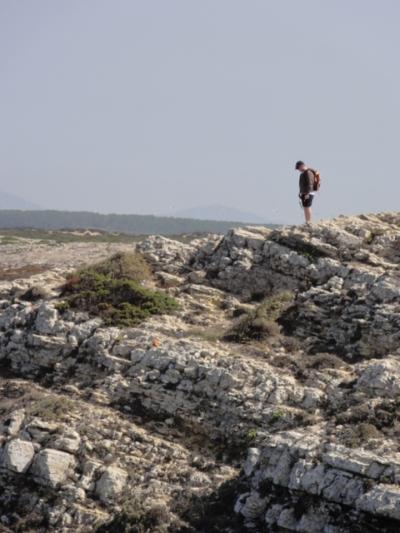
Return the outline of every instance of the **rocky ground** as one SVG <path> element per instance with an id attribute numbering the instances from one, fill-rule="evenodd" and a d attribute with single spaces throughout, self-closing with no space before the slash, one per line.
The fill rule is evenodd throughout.
<path id="1" fill-rule="evenodd" d="M 99 319 L 82 312 L 60 310 L 60 287 L 68 272 L 85 262 L 94 262 L 118 251 L 132 250 L 132 245 L 99 243 L 39 244 L 27 240 L 1 246 L 0 273 L 0 330 L 1 386 L 0 529 L 8 532 L 29 531 L 237 532 L 290 531 L 335 533 L 400 531 L 400 214 L 382 214 L 338 219 L 313 225 L 272 230 L 254 227 L 231 230 L 225 237 L 211 236 L 184 243 L 153 235 L 136 246 L 153 266 L 157 286 L 178 300 L 181 309 L 173 315 L 156 316 L 133 328 L 105 327 Z M 227 342 L 225 333 L 263 301 L 278 301 L 283 291 L 293 299 L 276 314 L 267 341 Z"/>

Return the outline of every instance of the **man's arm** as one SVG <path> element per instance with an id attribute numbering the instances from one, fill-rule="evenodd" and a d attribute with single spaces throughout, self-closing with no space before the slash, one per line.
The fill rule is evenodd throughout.
<path id="1" fill-rule="evenodd" d="M 305 188 L 305 192 L 304 194 L 308 195 L 313 191 L 314 181 L 314 175 L 312 171 L 311 170 L 307 170 L 306 173 Z"/>

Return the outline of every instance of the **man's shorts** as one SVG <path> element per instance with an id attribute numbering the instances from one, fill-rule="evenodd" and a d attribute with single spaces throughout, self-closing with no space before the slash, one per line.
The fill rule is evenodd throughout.
<path id="1" fill-rule="evenodd" d="M 304 208 L 308 208 L 311 207 L 314 197 L 314 195 L 309 193 L 308 198 L 305 198 L 306 195 L 301 195 L 301 201 L 302 205 Z"/>

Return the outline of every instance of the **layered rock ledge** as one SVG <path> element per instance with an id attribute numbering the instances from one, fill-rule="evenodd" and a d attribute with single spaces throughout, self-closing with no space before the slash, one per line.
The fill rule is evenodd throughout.
<path id="1" fill-rule="evenodd" d="M 235 228 L 223 237 L 211 236 L 184 243 L 154 235 L 136 246 L 152 265 L 157 285 L 178 300 L 181 309 L 173 316 L 154 317 L 133 328 L 105 327 L 100 319 L 79 311 L 61 310 L 59 287 L 67 271 L 82 263 L 82 255 L 71 245 L 56 251 L 66 258 L 64 270 L 58 261 L 50 264 L 51 251 L 46 248 L 44 270 L 28 278 L 0 282 L 1 439 L 0 474 L 0 519 L 6 531 L 106 531 L 136 526 L 138 531 L 299 531 L 308 532 L 397 531 L 400 526 L 400 417 L 400 214 L 384 214 L 344 218 L 305 227 L 288 227 L 273 231 L 263 227 Z M 276 319 L 280 332 L 265 342 L 232 343 L 219 334 L 236 323 L 236 317 L 259 306 L 259 302 L 284 292 L 292 293 L 292 303 L 280 310 Z M 29 264 L 29 251 L 23 242 L 17 246 L 21 264 Z M 213 520 L 197 511 L 210 505 L 215 515 Z M 103 248 L 93 252 L 93 260 L 112 252 Z M 8 244 L 7 266 L 17 260 Z"/>

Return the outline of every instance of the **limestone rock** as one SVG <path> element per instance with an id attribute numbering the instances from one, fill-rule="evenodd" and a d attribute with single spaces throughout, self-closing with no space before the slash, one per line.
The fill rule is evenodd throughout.
<path id="1" fill-rule="evenodd" d="M 74 467 L 76 462 L 74 456 L 69 453 L 49 448 L 41 450 L 36 456 L 32 468 L 32 472 L 38 483 L 52 487 L 56 487 L 61 484 L 65 483 Z"/>
<path id="2" fill-rule="evenodd" d="M 7 442 L 3 454 L 2 466 L 5 468 L 14 472 L 21 473 L 26 472 L 30 466 L 35 453 L 34 445 L 30 442 L 16 438 Z"/>
<path id="3" fill-rule="evenodd" d="M 5 428 L 8 434 L 12 436 L 16 435 L 20 430 L 22 425 L 25 418 L 25 411 L 24 409 L 20 409 L 11 413 L 11 414 L 9 418 L 6 422 L 6 424 Z"/>
<path id="4" fill-rule="evenodd" d="M 96 484 L 96 493 L 102 502 L 108 503 L 113 500 L 119 496 L 122 492 L 125 486 L 127 479 L 127 473 L 119 467 L 110 466 L 105 470 Z"/>
<path id="5" fill-rule="evenodd" d="M 236 510 L 243 519 L 243 531 L 283 530 L 304 532 L 349 533 L 354 530 L 397 531 L 399 527 L 400 454 L 397 440 L 400 387 L 400 214 L 390 213 L 339 218 L 306 226 L 234 228 L 224 236 L 208 236 L 185 243 L 152 235 L 136 246 L 153 263 L 155 282 L 179 301 L 180 309 L 172 316 L 154 316 L 133 328 L 106 327 L 101 320 L 79 310 L 59 311 L 59 288 L 65 281 L 65 274 L 89 259 L 95 261 L 119 250 L 132 250 L 132 244 L 76 243 L 55 246 L 30 241 L 2 247 L 0 266 L 7 269 L 46 263 L 43 272 L 30 278 L 0 282 L 0 359 L 7 377 L 0 378 L 1 413 L 0 432 L 3 508 L 0 522 L 9 529 L 15 525 L 15 515 L 28 522 L 30 516 L 41 516 L 53 531 L 94 531 L 119 519 L 120 505 L 124 501 L 146 522 L 159 520 L 172 531 L 198 528 L 190 508 L 178 516 L 182 501 L 208 501 L 225 494 L 225 481 L 235 492 Z M 243 317 L 257 310 L 261 301 L 268 311 L 266 321 L 278 321 L 277 332 L 264 342 L 232 343 L 225 340 L 224 332 Z M 230 452 L 250 446 L 241 471 Z M 44 298 L 29 288 L 37 286 L 50 287 Z M 217 505 L 229 522 L 234 509 Z M 281 291 L 289 292 L 289 305 L 280 306 Z M 26 293 L 30 301 L 20 299 Z"/>
<path id="6" fill-rule="evenodd" d="M 63 434 L 56 438 L 56 439 L 52 444 L 53 447 L 57 449 L 72 453 L 76 453 L 79 449 L 81 441 L 81 438 L 78 432 L 73 430 L 66 430 Z"/>

